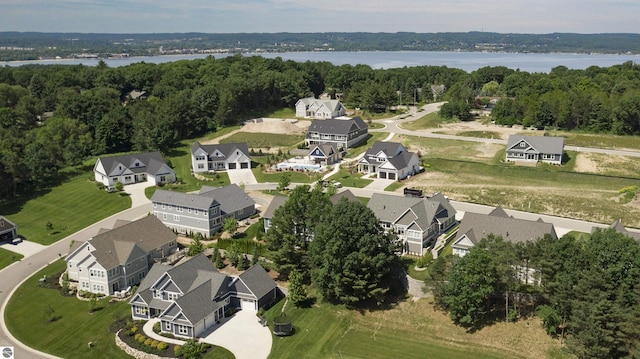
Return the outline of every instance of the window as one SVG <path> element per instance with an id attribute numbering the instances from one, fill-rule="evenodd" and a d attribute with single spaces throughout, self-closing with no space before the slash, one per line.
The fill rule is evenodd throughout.
<path id="1" fill-rule="evenodd" d="M 197 168 L 200 169 L 204 169 L 204 164 L 198 164 Z"/>
<path id="2" fill-rule="evenodd" d="M 180 216 L 178 215 L 174 215 L 174 221 L 179 222 L 180 220 Z"/>
<path id="3" fill-rule="evenodd" d="M 526 145 L 527 144 L 523 141 L 524 142 L 520 142 L 519 146 L 521 147 L 525 147 Z"/>
<path id="4" fill-rule="evenodd" d="M 162 203 L 162 209 L 165 209 L 165 205 L 166 204 Z"/>
<path id="5" fill-rule="evenodd" d="M 190 208 L 188 208 L 188 213 L 191 213 L 192 211 L 192 209 Z"/>
<path id="6" fill-rule="evenodd" d="M 198 215 L 196 214 L 198 214 L 198 209 L 194 209 L 194 214 Z"/>
<path id="7" fill-rule="evenodd" d="M 168 209 L 171 210 L 173 209 L 173 206 L 170 204 L 168 204 Z"/>
<path id="8" fill-rule="evenodd" d="M 179 296 L 179 294 L 177 293 L 167 293 L 167 300 L 172 301 L 177 300 Z"/>
<path id="9" fill-rule="evenodd" d="M 181 206 L 177 206 L 176 209 L 178 212 L 182 212 L 183 211 L 183 207 Z"/>
<path id="10" fill-rule="evenodd" d="M 167 220 L 167 214 L 165 213 L 163 213 L 163 220 Z"/>
<path id="11" fill-rule="evenodd" d="M 177 325 L 178 329 L 178 333 L 182 335 L 189 335 L 189 327 L 184 325 Z"/>
<path id="12" fill-rule="evenodd" d="M 157 208 L 157 203 L 154 202 L 153 204 L 153 208 Z"/>

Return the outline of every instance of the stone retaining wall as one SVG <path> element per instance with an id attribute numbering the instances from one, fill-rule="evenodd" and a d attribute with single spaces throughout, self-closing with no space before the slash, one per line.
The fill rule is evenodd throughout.
<path id="1" fill-rule="evenodd" d="M 143 352 L 129 346 L 125 342 L 120 339 L 119 334 L 121 330 L 119 330 L 115 337 L 115 341 L 117 346 L 126 353 L 134 358 L 139 359 L 174 359 L 176 358 L 165 357 L 161 357 L 157 355 Z"/>

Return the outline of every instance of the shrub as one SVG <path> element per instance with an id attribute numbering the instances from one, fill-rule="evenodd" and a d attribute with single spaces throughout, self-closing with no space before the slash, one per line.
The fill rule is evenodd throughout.
<path id="1" fill-rule="evenodd" d="M 181 346 L 179 345 L 175 345 L 174 348 L 174 352 L 175 356 L 181 356 L 182 352 L 181 351 Z"/>
<path id="2" fill-rule="evenodd" d="M 161 331 L 161 324 L 162 323 L 158 322 L 153 325 L 153 331 L 156 333 L 160 333 Z"/>
<path id="3" fill-rule="evenodd" d="M 138 327 L 136 326 L 132 326 L 129 332 L 129 336 L 137 335 L 141 335 L 140 334 L 136 334 L 138 330 Z"/>
<path id="4" fill-rule="evenodd" d="M 134 338 L 136 341 L 140 341 L 140 337 L 144 336 L 143 335 L 139 333 L 138 333 L 136 334 L 135 334 Z"/>
<path id="5" fill-rule="evenodd" d="M 153 340 L 150 345 L 152 347 L 150 348 L 156 349 L 158 347 L 159 341 L 157 340 Z"/>
<path id="6" fill-rule="evenodd" d="M 164 342 L 159 342 L 157 346 L 157 349 L 161 351 L 165 350 L 168 346 L 168 344 Z"/>
<path id="7" fill-rule="evenodd" d="M 153 340 L 151 338 L 147 338 L 144 342 L 144 343 L 146 346 L 150 346 L 152 344 Z"/>
<path id="8" fill-rule="evenodd" d="M 140 344 L 141 342 L 141 344 L 145 342 L 147 338 L 143 335 L 139 335 L 141 336 L 137 339 Z"/>

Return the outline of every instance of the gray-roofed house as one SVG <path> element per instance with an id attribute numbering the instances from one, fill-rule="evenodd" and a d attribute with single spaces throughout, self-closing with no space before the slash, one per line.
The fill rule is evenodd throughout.
<path id="1" fill-rule="evenodd" d="M 206 237 L 210 237 L 222 227 L 226 218 L 232 217 L 239 221 L 246 219 L 255 213 L 255 201 L 236 185 L 233 184 L 218 188 L 205 186 L 197 193 L 185 193 L 158 189 L 151 198 L 154 215 L 168 227 L 179 233 L 199 233 Z"/>
<path id="2" fill-rule="evenodd" d="M 94 167 L 94 172 L 95 180 L 107 186 L 113 186 L 118 182 L 125 184 L 130 184 L 147 181 L 155 185 L 174 182 L 176 181 L 176 174 L 164 161 L 160 152 L 148 152 L 146 153 L 136 153 L 117 156 L 103 157 L 99 157 Z"/>
<path id="3" fill-rule="evenodd" d="M 358 172 L 369 174 L 376 174 L 378 178 L 385 179 L 399 180 L 415 174 L 420 171 L 420 165 L 418 156 L 414 152 L 409 152 L 401 143 L 393 142 L 376 141 L 371 148 L 368 149 L 357 164 Z"/>
<path id="4" fill-rule="evenodd" d="M 637 240 L 640 241 L 640 232 L 634 231 L 629 231 L 622 223 L 620 219 L 618 219 L 608 227 L 614 229 L 618 232 L 624 235 Z M 592 233 L 596 230 L 596 226 L 592 229 Z"/>
<path id="5" fill-rule="evenodd" d="M 309 162 L 314 164 L 318 164 L 326 166 L 339 162 L 341 159 L 341 152 L 339 151 L 334 143 L 325 143 L 312 146 L 308 154 Z"/>
<path id="6" fill-rule="evenodd" d="M 268 307 L 276 298 L 277 285 L 267 274 L 263 267 L 257 264 L 236 277 L 220 273 L 206 256 L 201 254 L 175 266 L 171 266 L 159 263 L 153 266 L 130 301 L 131 311 L 133 320 L 147 320 L 155 317 L 160 320 L 162 332 L 185 338 L 195 338 L 207 331 L 215 330 L 224 316 L 227 309 L 232 308 L 254 311 Z"/>
<path id="7" fill-rule="evenodd" d="M 564 138 L 551 136 L 527 136 L 515 134 L 516 135 L 510 135 L 508 141 L 506 149 L 506 161 L 523 162 L 535 163 L 539 161 L 554 164 L 561 165 L 564 151 Z"/>
<path id="8" fill-rule="evenodd" d="M 5 217 L 0 215 L 0 242 L 6 241 L 11 242 L 18 238 L 17 230 L 18 226 L 9 220 Z"/>
<path id="9" fill-rule="evenodd" d="M 346 109 L 339 100 L 330 100 L 316 99 L 312 97 L 307 98 L 302 98 L 297 101 L 295 105 L 296 113 L 296 117 L 320 119 L 330 119 L 343 116 L 346 114 Z"/>
<path id="10" fill-rule="evenodd" d="M 118 222 L 116 227 L 110 230 L 103 231 L 91 238 L 72 247 L 66 259 L 69 280 L 77 282 L 79 290 L 100 294 L 111 295 L 115 292 L 139 284 L 148 272 L 152 264 L 157 261 L 162 261 L 177 251 L 176 234 L 165 226 L 156 218 L 152 216 L 148 216 L 133 222 Z"/>
<path id="11" fill-rule="evenodd" d="M 456 223 L 455 216 L 456 212 L 445 196 L 440 193 L 428 198 L 405 197 L 387 194 L 374 193 L 367 205 L 380 221 L 383 228 L 388 231 L 392 230 L 396 233 L 403 244 L 403 252 L 422 256 L 439 235 L 443 233 Z"/>
<path id="12" fill-rule="evenodd" d="M 345 150 L 365 141 L 368 137 L 368 126 L 359 116 L 351 119 L 337 119 L 313 120 L 306 134 L 305 141 L 306 145 L 310 147 L 324 143 L 332 143 L 340 150 Z"/>
<path id="13" fill-rule="evenodd" d="M 208 172 L 223 171 L 239 169 L 251 169 L 251 163 L 250 154 L 246 143 L 228 143 L 204 145 L 196 142 L 191 146 L 192 168 L 195 173 L 204 172 Z"/>
<path id="14" fill-rule="evenodd" d="M 454 255 L 463 256 L 483 238 L 491 234 L 502 237 L 506 241 L 516 243 L 530 241 L 534 241 L 547 235 L 557 238 L 554 226 L 541 220 L 533 221 L 513 218 L 506 213 L 501 207 L 498 207 L 488 214 L 482 214 L 467 212 L 465 213 L 460 225 L 457 236 L 452 245 Z"/>

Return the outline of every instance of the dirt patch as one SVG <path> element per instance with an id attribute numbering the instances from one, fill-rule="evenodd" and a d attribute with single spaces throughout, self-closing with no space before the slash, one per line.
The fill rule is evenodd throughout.
<path id="1" fill-rule="evenodd" d="M 577 153 L 574 169 L 577 172 L 582 172 L 597 173 L 599 172 L 598 163 L 592 159 L 592 154 L 588 153 Z"/>
<path id="2" fill-rule="evenodd" d="M 300 121 L 293 119 L 283 119 L 265 118 L 257 122 L 249 121 L 239 130 L 243 132 L 264 133 L 287 134 L 305 134 L 311 123 L 310 121 Z"/>
<path id="3" fill-rule="evenodd" d="M 504 140 L 508 139 L 509 135 L 522 133 L 525 130 L 520 126 L 507 127 L 489 123 L 483 123 L 479 121 L 470 121 L 466 122 L 461 122 L 440 124 L 438 128 L 432 128 L 421 130 L 423 132 L 435 132 L 452 135 L 457 135 L 462 132 L 475 131 L 486 131 L 499 133 L 501 137 L 499 138 Z"/>

